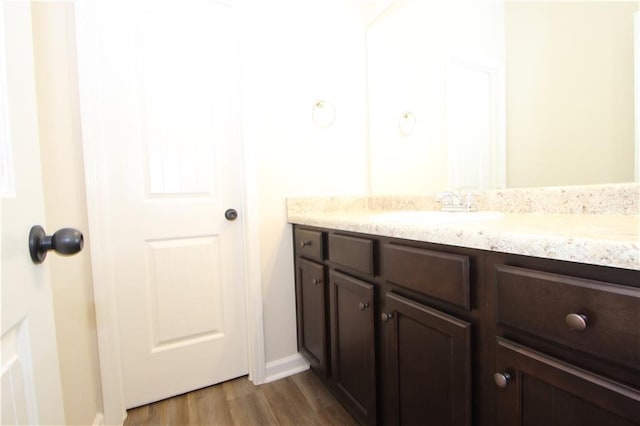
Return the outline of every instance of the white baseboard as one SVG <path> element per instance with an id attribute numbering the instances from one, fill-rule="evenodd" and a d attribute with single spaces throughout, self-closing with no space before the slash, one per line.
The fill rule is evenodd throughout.
<path id="1" fill-rule="evenodd" d="M 309 369 L 309 363 L 298 353 L 296 354 L 266 363 L 266 375 L 264 383 L 268 383 Z"/>
<path id="2" fill-rule="evenodd" d="M 104 418 L 103 413 L 97 413 L 95 417 L 93 422 L 93 426 L 104 426 Z"/>

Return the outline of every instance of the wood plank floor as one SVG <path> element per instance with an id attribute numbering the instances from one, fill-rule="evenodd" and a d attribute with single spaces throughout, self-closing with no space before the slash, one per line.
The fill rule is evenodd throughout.
<path id="1" fill-rule="evenodd" d="M 124 426 L 151 425 L 239 425 L 243 426 L 262 425 L 357 425 L 355 421 L 310 370 L 264 385 L 255 386 L 245 377 L 240 378 L 144 406 L 129 410 Z"/>

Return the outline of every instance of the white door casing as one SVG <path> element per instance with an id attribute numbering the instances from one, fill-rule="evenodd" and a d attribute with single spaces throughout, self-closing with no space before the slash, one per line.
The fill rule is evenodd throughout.
<path id="1" fill-rule="evenodd" d="M 202 1 L 187 2 L 77 2 L 76 12 L 81 109 L 93 268 L 106 422 L 119 421 L 125 407 L 132 407 L 246 374 L 248 369 L 243 220 L 229 222 L 224 219 L 225 208 L 236 208 L 243 218 L 242 155 L 238 133 L 237 81 L 234 8 L 230 2 Z M 260 343 L 252 345 L 252 350 L 261 350 Z M 117 328 L 108 323 L 116 318 Z"/>
<path id="2" fill-rule="evenodd" d="M 634 88 L 635 92 L 634 107 L 634 114 L 635 136 L 634 147 L 635 151 L 634 160 L 634 181 L 640 183 L 640 11 L 634 12 Z"/>
<path id="3" fill-rule="evenodd" d="M 504 87 L 504 66 L 467 55 L 450 55 L 446 65 L 446 140 L 449 176 L 448 187 L 475 190 L 485 190 L 493 188 L 504 188 L 506 184 L 506 123 Z"/>
<path id="4" fill-rule="evenodd" d="M 65 420 L 61 386 L 49 269 L 46 263 L 38 265 L 31 263 L 28 247 L 28 234 L 32 225 L 43 225 L 45 217 L 40 158 L 31 22 L 31 11 L 29 2 L 0 2 L 0 101 L 1 127 L 0 143 L 2 158 L 1 231 L 2 242 L 1 255 L 2 272 L 1 367 L 2 389 L 1 424 L 64 424 Z"/>

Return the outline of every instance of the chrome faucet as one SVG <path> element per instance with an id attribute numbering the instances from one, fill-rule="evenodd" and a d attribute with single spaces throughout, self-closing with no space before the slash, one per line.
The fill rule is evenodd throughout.
<path id="1" fill-rule="evenodd" d="M 475 204 L 475 200 L 472 193 L 468 192 L 463 194 L 452 191 L 446 191 L 436 195 L 436 201 L 441 203 L 441 211 L 450 212 L 473 212 L 477 211 L 477 207 Z"/>

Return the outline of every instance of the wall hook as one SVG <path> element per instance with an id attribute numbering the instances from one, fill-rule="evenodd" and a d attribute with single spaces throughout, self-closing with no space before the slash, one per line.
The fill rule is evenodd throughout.
<path id="1" fill-rule="evenodd" d="M 336 117 L 336 111 L 334 106 L 332 102 L 325 100 L 319 100 L 314 103 L 312 114 L 312 117 L 315 123 L 320 127 L 327 128 L 331 126 L 334 122 Z"/>
<path id="2" fill-rule="evenodd" d="M 408 135 L 414 132 L 416 122 L 416 118 L 414 114 L 409 111 L 404 111 L 400 116 L 398 123 L 398 128 L 399 132 L 403 135 Z"/>

